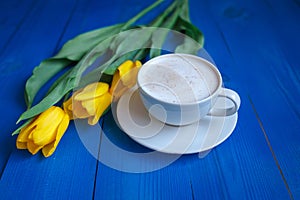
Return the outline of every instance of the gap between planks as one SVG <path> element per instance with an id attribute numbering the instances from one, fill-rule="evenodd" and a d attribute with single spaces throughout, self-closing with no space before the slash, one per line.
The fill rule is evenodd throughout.
<path id="1" fill-rule="evenodd" d="M 33 0 L 28 9 L 25 13 L 23 17 L 21 19 L 17 24 L 15 29 L 9 37 L 5 43 L 1 51 L 0 50 L 0 55 L 2 55 L 6 50 L 9 45 L 9 44 L 15 36 L 26 19 L 29 15 L 31 12 L 33 8 L 34 10 L 35 4 L 36 2 Z"/>
<path id="2" fill-rule="evenodd" d="M 4 165 L 2 169 L 2 171 L 0 171 L 0 182 L 2 178 L 2 174 L 3 175 L 7 165 L 10 157 L 12 153 L 12 150 L 7 157 L 7 159 L 5 161 Z"/>
<path id="3" fill-rule="evenodd" d="M 102 120 L 101 123 L 101 131 L 99 139 L 98 153 L 96 163 L 95 176 L 94 180 L 94 184 L 92 198 L 93 200 L 95 199 L 97 182 L 98 173 L 99 165 L 100 155 L 101 145 L 103 132 L 104 120 Z"/>
<path id="4" fill-rule="evenodd" d="M 248 99 L 251 105 L 254 112 L 256 118 L 259 124 L 261 131 L 262 129 L 263 134 L 273 158 L 278 169 L 280 173 L 282 179 L 287 190 L 291 200 L 294 200 L 294 198 L 289 186 L 283 172 L 281 168 L 278 160 L 271 144 L 265 129 L 263 125 L 262 121 L 259 116 L 254 104 L 250 96 L 248 94 Z"/>
<path id="5" fill-rule="evenodd" d="M 73 16 L 78 5 L 78 0 L 76 0 L 69 16 L 62 31 L 62 33 L 58 39 L 56 46 L 53 53 L 54 54 L 58 52 L 60 48 L 60 44 L 64 35 L 66 32 L 67 28 L 69 25 Z"/>

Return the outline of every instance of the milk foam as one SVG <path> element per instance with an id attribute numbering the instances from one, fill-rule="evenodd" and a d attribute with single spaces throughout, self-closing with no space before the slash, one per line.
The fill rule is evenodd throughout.
<path id="1" fill-rule="evenodd" d="M 204 99 L 210 96 L 218 87 L 220 81 L 217 74 L 206 62 L 196 59 L 189 57 L 188 59 L 181 56 L 175 56 L 173 57 L 167 57 L 161 60 L 154 60 L 154 62 L 150 62 L 143 66 L 139 76 L 139 81 L 144 91 L 150 95 L 156 98 L 167 102 L 174 103 L 190 103 Z"/>

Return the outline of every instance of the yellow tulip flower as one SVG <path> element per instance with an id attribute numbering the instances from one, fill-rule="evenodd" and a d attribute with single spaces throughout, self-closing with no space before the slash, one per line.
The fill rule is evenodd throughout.
<path id="1" fill-rule="evenodd" d="M 127 60 L 119 66 L 116 72 L 113 77 L 112 83 L 110 89 L 108 83 L 99 82 L 93 83 L 88 85 L 82 89 L 75 92 L 63 105 L 65 112 L 69 115 L 70 119 L 83 119 L 88 118 L 88 123 L 91 125 L 95 125 L 99 120 L 103 113 L 108 107 L 111 103 L 112 99 L 112 94 L 117 98 L 121 96 L 126 90 L 136 84 L 136 77 L 139 69 L 142 65 L 140 61 L 134 61 Z"/>
<path id="2" fill-rule="evenodd" d="M 95 125 L 104 112 L 108 107 L 111 103 L 112 96 L 109 92 L 109 84 L 101 82 L 96 82 L 98 83 L 93 83 L 88 85 L 84 88 L 74 93 L 71 98 L 64 103 L 64 108 L 71 118 L 74 119 L 80 118 L 81 119 L 88 118 L 88 123 L 91 125 Z"/>
<path id="3" fill-rule="evenodd" d="M 119 98 L 125 92 L 130 88 L 136 84 L 137 74 L 142 64 L 140 61 L 136 61 L 134 62 L 130 60 L 127 60 L 119 66 L 113 77 L 112 83 L 111 85 L 110 92 L 115 98 Z"/>
<path id="4" fill-rule="evenodd" d="M 18 149 L 28 149 L 30 153 L 35 154 L 41 149 L 44 156 L 48 157 L 52 155 L 61 139 L 67 128 L 69 124 L 69 117 L 66 112 L 59 107 L 53 106 L 48 109 L 35 118 L 31 123 L 22 128 L 17 138 L 16 145 Z"/>

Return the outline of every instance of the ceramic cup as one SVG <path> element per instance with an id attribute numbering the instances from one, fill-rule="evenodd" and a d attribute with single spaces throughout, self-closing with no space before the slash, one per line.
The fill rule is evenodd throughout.
<path id="1" fill-rule="evenodd" d="M 235 114 L 238 110 L 240 105 L 240 97 L 235 91 L 222 87 L 223 84 L 221 75 L 218 69 L 210 62 L 200 57 L 187 54 L 168 54 L 156 57 L 143 64 L 138 74 L 137 81 L 140 96 L 145 107 L 152 116 L 164 123 L 178 126 L 187 125 L 198 121 L 207 115 L 220 116 L 226 116 Z M 224 106 L 215 107 L 216 100 L 224 99 Z M 232 102 L 228 106 L 228 101 Z"/>

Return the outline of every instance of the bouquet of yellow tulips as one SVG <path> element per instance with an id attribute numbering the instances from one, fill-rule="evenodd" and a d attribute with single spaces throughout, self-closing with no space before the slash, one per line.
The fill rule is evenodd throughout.
<path id="1" fill-rule="evenodd" d="M 45 157 L 52 155 L 68 127 L 70 120 L 79 119 L 87 119 L 89 125 L 96 125 L 104 112 L 109 109 L 110 105 L 114 98 L 118 99 L 125 91 L 136 84 L 136 77 L 139 69 L 142 65 L 141 61 L 147 58 L 152 58 L 161 54 L 161 50 L 156 47 L 162 45 L 167 34 L 157 35 L 154 36 L 154 31 L 147 31 L 141 34 L 141 30 L 145 27 L 162 28 L 173 30 L 186 34 L 194 40 L 199 43 L 199 48 L 203 46 L 203 35 L 191 22 L 189 18 L 188 4 L 188 0 L 175 0 L 158 16 L 149 25 L 136 25 L 135 22 L 164 1 L 159 0 L 143 10 L 134 17 L 125 23 L 121 23 L 84 33 L 67 42 L 57 54 L 41 62 L 39 66 L 35 67 L 32 76 L 27 80 L 25 88 L 25 100 L 27 105 L 27 109 L 20 117 L 17 123 L 23 121 L 22 125 L 13 132 L 13 135 L 19 134 L 16 141 L 16 145 L 18 149 L 28 149 L 29 153 L 36 154 L 40 149 Z M 57 77 L 42 100 L 34 104 L 35 97 L 42 87 L 49 81 L 53 79 L 53 77 Z M 91 68 L 92 64 L 101 56 L 109 57 L 104 63 L 95 68 Z M 189 51 L 189 43 L 182 40 L 182 44 L 178 45 L 177 51 Z M 132 32 L 133 37 L 114 37 L 116 35 L 129 30 Z M 124 50 L 134 43 L 137 49 L 124 53 Z M 194 47 L 190 47 L 190 51 L 195 51 Z M 79 84 L 78 77 L 82 77 Z M 101 74 L 100 81 L 98 75 Z M 60 102 L 62 106 L 57 106 Z"/>

